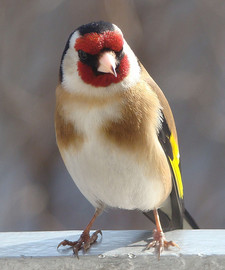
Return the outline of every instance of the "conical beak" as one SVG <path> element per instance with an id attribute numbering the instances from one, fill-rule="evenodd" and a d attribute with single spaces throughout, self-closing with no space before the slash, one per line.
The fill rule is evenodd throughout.
<path id="1" fill-rule="evenodd" d="M 105 73 L 110 73 L 117 77 L 116 68 L 116 58 L 113 52 L 106 51 L 100 56 L 99 61 L 99 65 L 97 69 L 97 71 Z"/>

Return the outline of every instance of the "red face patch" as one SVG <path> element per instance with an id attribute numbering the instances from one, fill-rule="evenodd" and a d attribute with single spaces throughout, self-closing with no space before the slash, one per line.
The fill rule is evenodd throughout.
<path id="1" fill-rule="evenodd" d="M 96 55 L 100 53 L 102 49 L 109 49 L 113 51 L 118 52 L 122 50 L 123 46 L 123 38 L 119 31 L 107 31 L 101 34 L 95 33 L 89 33 L 82 36 L 77 39 L 74 47 L 76 51 L 82 50 L 87 53 L 92 55 Z M 120 62 L 117 72 L 117 78 L 112 74 L 108 73 L 104 73 L 96 75 L 93 70 L 91 66 L 85 64 L 80 61 L 77 63 L 79 77 L 80 76 L 83 81 L 96 87 L 106 87 L 113 83 L 117 83 L 121 81 L 128 75 L 129 69 L 129 63 L 127 55 L 124 55 Z"/>
<path id="2" fill-rule="evenodd" d="M 107 31 L 102 34 L 94 33 L 84 34 L 86 35 L 79 37 L 76 41 L 74 48 L 75 46 L 76 51 L 81 50 L 85 51 L 87 53 L 94 55 L 99 53 L 103 48 L 107 48 L 117 52 L 121 50 L 123 46 L 123 38 L 119 32 L 117 31 Z"/>
<path id="3" fill-rule="evenodd" d="M 86 65 L 79 61 L 78 64 L 78 72 L 83 81 L 96 87 L 106 87 L 110 85 L 112 83 L 117 83 L 121 81 L 128 75 L 129 69 L 129 62 L 126 54 L 121 61 L 118 69 L 117 76 L 116 78 L 113 74 L 108 73 L 102 74 L 96 76 L 93 71 L 91 67 Z"/>

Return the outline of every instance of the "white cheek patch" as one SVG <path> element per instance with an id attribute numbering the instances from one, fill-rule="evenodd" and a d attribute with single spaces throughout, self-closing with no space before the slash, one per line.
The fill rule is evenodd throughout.
<path id="1" fill-rule="evenodd" d="M 65 55 L 64 56 L 62 63 L 62 67 L 63 79 L 62 84 L 64 88 L 70 92 L 76 92 L 75 89 L 77 89 L 77 85 L 80 78 L 79 77 L 77 69 L 77 63 L 79 60 L 78 54 L 74 48 L 76 40 L 80 37 L 79 32 L 77 31 L 75 31 L 70 38 L 69 47 Z"/>
<path id="2" fill-rule="evenodd" d="M 130 68 L 129 72 L 127 76 L 121 83 L 123 87 L 128 88 L 129 88 L 135 85 L 138 81 L 140 77 L 140 67 L 138 63 L 137 59 L 134 53 L 129 46 L 125 40 L 124 39 L 124 44 L 123 49 L 124 47 L 124 52 L 127 56 L 129 61 L 130 67 Z"/>
<path id="3" fill-rule="evenodd" d="M 67 90 L 70 92 L 74 92 L 75 89 L 77 89 L 77 85 L 79 80 L 79 77 L 77 69 L 77 63 L 79 60 L 78 55 L 74 48 L 69 48 L 67 52 L 64 57 L 62 64 L 63 78 L 62 84 L 66 90 Z"/>

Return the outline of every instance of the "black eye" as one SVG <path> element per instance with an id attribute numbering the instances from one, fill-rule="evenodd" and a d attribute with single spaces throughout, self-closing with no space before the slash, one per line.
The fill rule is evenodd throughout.
<path id="1" fill-rule="evenodd" d="M 78 55 L 80 59 L 80 60 L 85 61 L 88 57 L 87 53 L 81 50 L 78 50 Z"/>
<path id="2" fill-rule="evenodd" d="M 116 52 L 116 56 L 119 61 L 124 57 L 124 54 L 123 49 L 118 52 Z"/>

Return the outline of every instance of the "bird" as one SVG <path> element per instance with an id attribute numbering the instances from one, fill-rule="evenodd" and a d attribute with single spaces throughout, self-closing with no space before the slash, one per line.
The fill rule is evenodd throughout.
<path id="1" fill-rule="evenodd" d="M 162 91 L 143 66 L 126 41 L 120 28 L 113 23 L 102 21 L 97 21 L 82 25 L 76 29 L 70 34 L 61 58 L 58 84 L 56 90 L 55 127 L 56 139 L 60 154 L 70 175 L 80 191 L 95 208 L 94 216 L 76 241 L 63 240 L 58 246 L 71 246 L 76 256 L 80 250 L 87 251 L 102 233 L 99 229 L 91 235 L 90 231 L 96 218 L 107 208 L 117 208 L 131 210 L 136 209 L 143 212 L 145 216 L 155 223 L 156 227 L 153 232 L 153 240 L 147 245 L 146 249 L 154 248 L 159 257 L 165 248 L 178 245 L 172 241 L 167 241 L 163 229 L 167 230 L 189 228 L 197 229 L 198 225 L 184 206 L 180 159 L 178 140 L 174 118 L 168 102 Z"/>

